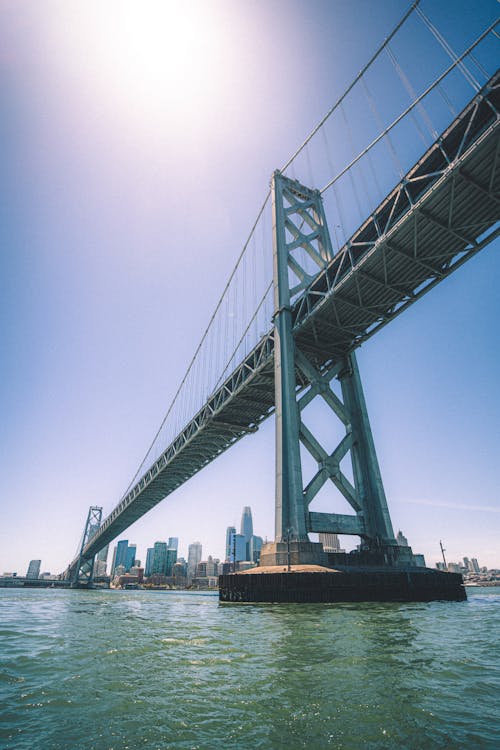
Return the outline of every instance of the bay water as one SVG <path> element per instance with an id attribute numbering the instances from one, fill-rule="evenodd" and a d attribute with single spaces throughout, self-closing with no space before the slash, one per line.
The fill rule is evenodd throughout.
<path id="1" fill-rule="evenodd" d="M 326 604 L 219 604 L 216 593 L 179 592 L 0 589 L 0 748 L 7 750 L 160 750 L 167 748 L 182 750 L 242 749 L 291 750 L 298 748 L 454 750 L 500 749 L 500 588 L 469 588 L 467 602 Z"/>

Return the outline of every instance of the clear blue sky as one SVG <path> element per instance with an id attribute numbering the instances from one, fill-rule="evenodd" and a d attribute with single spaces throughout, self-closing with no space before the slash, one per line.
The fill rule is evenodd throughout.
<path id="1" fill-rule="evenodd" d="M 0 570 L 25 572 L 30 558 L 42 558 L 42 569 L 60 572 L 74 555 L 89 505 L 96 504 L 110 512 L 129 482 L 178 385 L 249 230 L 275 168 L 280 167 L 335 100 L 409 6 L 404 0 L 281 0 L 198 3 L 128 3 L 66 0 L 0 0 L 0 143 L 2 170 L 0 185 L 2 380 L 1 387 Z M 483 564 L 500 566 L 500 416 L 498 343 L 500 247 L 498 240 L 361 348 L 358 358 L 393 522 L 432 565 L 439 557 L 439 538 L 444 540 L 450 560 L 473 555 Z M 178 535 L 182 555 L 191 541 L 201 540 L 205 554 L 223 556 L 226 525 L 239 524 L 243 505 L 252 506 L 255 532 L 273 538 L 274 450 L 273 422 L 269 419 L 256 436 L 245 439 L 139 521 L 121 537 L 137 543 L 140 558 L 155 541 Z M 483 25 L 499 11 L 495 0 L 422 2 L 430 16 L 453 36 L 480 20 Z"/>

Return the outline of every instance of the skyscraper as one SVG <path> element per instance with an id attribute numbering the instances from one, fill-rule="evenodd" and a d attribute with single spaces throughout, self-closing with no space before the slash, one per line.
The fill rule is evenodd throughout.
<path id="1" fill-rule="evenodd" d="M 233 548 L 235 552 L 235 561 L 238 562 L 244 561 L 249 559 L 247 555 L 249 553 L 247 550 L 247 543 L 244 535 L 240 534 L 235 534 L 233 538 Z"/>
<path id="2" fill-rule="evenodd" d="M 145 573 L 144 573 L 146 577 L 151 576 L 153 558 L 154 550 L 154 548 L 148 548 L 146 558 Z"/>
<path id="3" fill-rule="evenodd" d="M 258 563 L 260 559 L 260 554 L 261 548 L 263 544 L 263 539 L 259 536 L 253 535 L 251 539 L 251 555 L 250 560 L 256 563 Z"/>
<path id="4" fill-rule="evenodd" d="M 168 548 L 174 550 L 178 551 L 178 538 L 176 537 L 169 537 L 168 542 Z"/>
<path id="5" fill-rule="evenodd" d="M 97 555 L 97 559 L 100 561 L 106 562 L 109 550 L 109 544 L 108 544 L 100 550 Z"/>
<path id="6" fill-rule="evenodd" d="M 166 552 L 165 575 L 169 576 L 173 576 L 173 567 L 177 560 L 177 549 L 168 547 Z"/>
<path id="7" fill-rule="evenodd" d="M 195 542 L 190 544 L 188 550 L 188 577 L 193 578 L 196 574 L 197 564 L 201 561 L 202 553 L 202 546 L 200 542 Z"/>
<path id="8" fill-rule="evenodd" d="M 232 557 L 233 555 L 233 537 L 236 533 L 236 528 L 233 526 L 228 526 L 226 532 L 225 558 L 226 561 L 233 561 Z"/>
<path id="9" fill-rule="evenodd" d="M 245 506 L 242 513 L 240 533 L 245 539 L 246 550 L 244 559 L 249 560 L 251 559 L 251 541 L 253 534 L 253 525 L 251 509 L 249 506 Z"/>
<path id="10" fill-rule="evenodd" d="M 153 550 L 153 553 L 151 569 L 151 575 L 166 575 L 167 553 L 167 542 L 155 542 Z"/>
<path id="11" fill-rule="evenodd" d="M 132 545 L 129 545 L 127 549 L 126 559 L 125 566 L 127 572 L 129 572 L 131 568 L 135 565 L 136 557 L 136 544 Z"/>
<path id="12" fill-rule="evenodd" d="M 31 560 L 29 564 L 28 569 L 26 574 L 26 578 L 31 579 L 38 579 L 40 572 L 41 560 Z"/>
<path id="13" fill-rule="evenodd" d="M 107 557 L 109 549 L 109 544 L 102 549 L 97 553 L 94 565 L 94 577 L 96 578 L 106 576 L 107 561 Z"/>
<path id="14" fill-rule="evenodd" d="M 117 567 L 122 566 L 126 571 L 127 567 L 127 560 L 128 540 L 120 540 L 115 547 L 113 563 L 111 573 L 112 577 Z"/>
<path id="15" fill-rule="evenodd" d="M 319 542 L 321 542 L 323 546 L 324 551 L 329 552 L 340 552 L 340 545 L 337 533 L 319 533 Z"/>

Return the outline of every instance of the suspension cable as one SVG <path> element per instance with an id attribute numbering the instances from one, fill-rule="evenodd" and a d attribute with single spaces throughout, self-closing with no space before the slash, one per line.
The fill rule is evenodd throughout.
<path id="1" fill-rule="evenodd" d="M 480 89 L 480 85 L 469 70 L 462 62 L 458 60 L 457 56 L 453 49 L 439 31 L 421 9 L 422 8 L 417 8 L 417 13 L 450 58 L 456 62 L 465 78 L 477 93 Z"/>
<path id="2" fill-rule="evenodd" d="M 343 101 L 372 64 L 379 56 L 398 31 L 406 21 L 413 11 L 419 4 L 421 0 L 415 0 L 411 6 L 389 35 L 383 42 L 365 65 L 357 75 L 349 86 L 321 120 L 311 132 L 310 134 L 279 171 L 284 172 L 301 152 L 313 137 Z"/>
<path id="3" fill-rule="evenodd" d="M 345 167 L 320 190 L 321 194 L 328 189 L 336 182 L 355 164 L 365 155 L 383 138 L 409 113 L 454 69 L 458 66 L 465 57 L 500 23 L 500 19 L 496 19 L 484 32 L 430 85 L 421 93 L 417 99 L 413 102 L 363 150 Z"/>
<path id="4" fill-rule="evenodd" d="M 122 496 L 120 501 L 124 499 L 136 480 L 165 424 L 188 377 L 199 352 L 207 337 L 215 317 L 221 306 L 227 292 L 250 242 L 251 238 L 264 211 L 272 191 L 269 188 L 264 201 L 253 224 L 249 234 L 241 252 L 231 273 L 225 287 L 194 354 L 172 400 L 169 407 L 146 452 L 138 468 Z"/>

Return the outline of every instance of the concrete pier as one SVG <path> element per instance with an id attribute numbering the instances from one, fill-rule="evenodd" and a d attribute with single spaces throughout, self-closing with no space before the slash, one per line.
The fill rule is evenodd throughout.
<path id="1" fill-rule="evenodd" d="M 219 598 L 221 602 L 358 602 L 364 601 L 389 602 L 432 601 L 437 600 L 462 601 L 467 599 L 462 575 L 414 567 L 405 569 L 385 567 L 331 569 L 316 565 L 292 565 L 290 571 L 286 567 L 278 566 L 261 567 L 238 573 L 219 576 Z"/>

